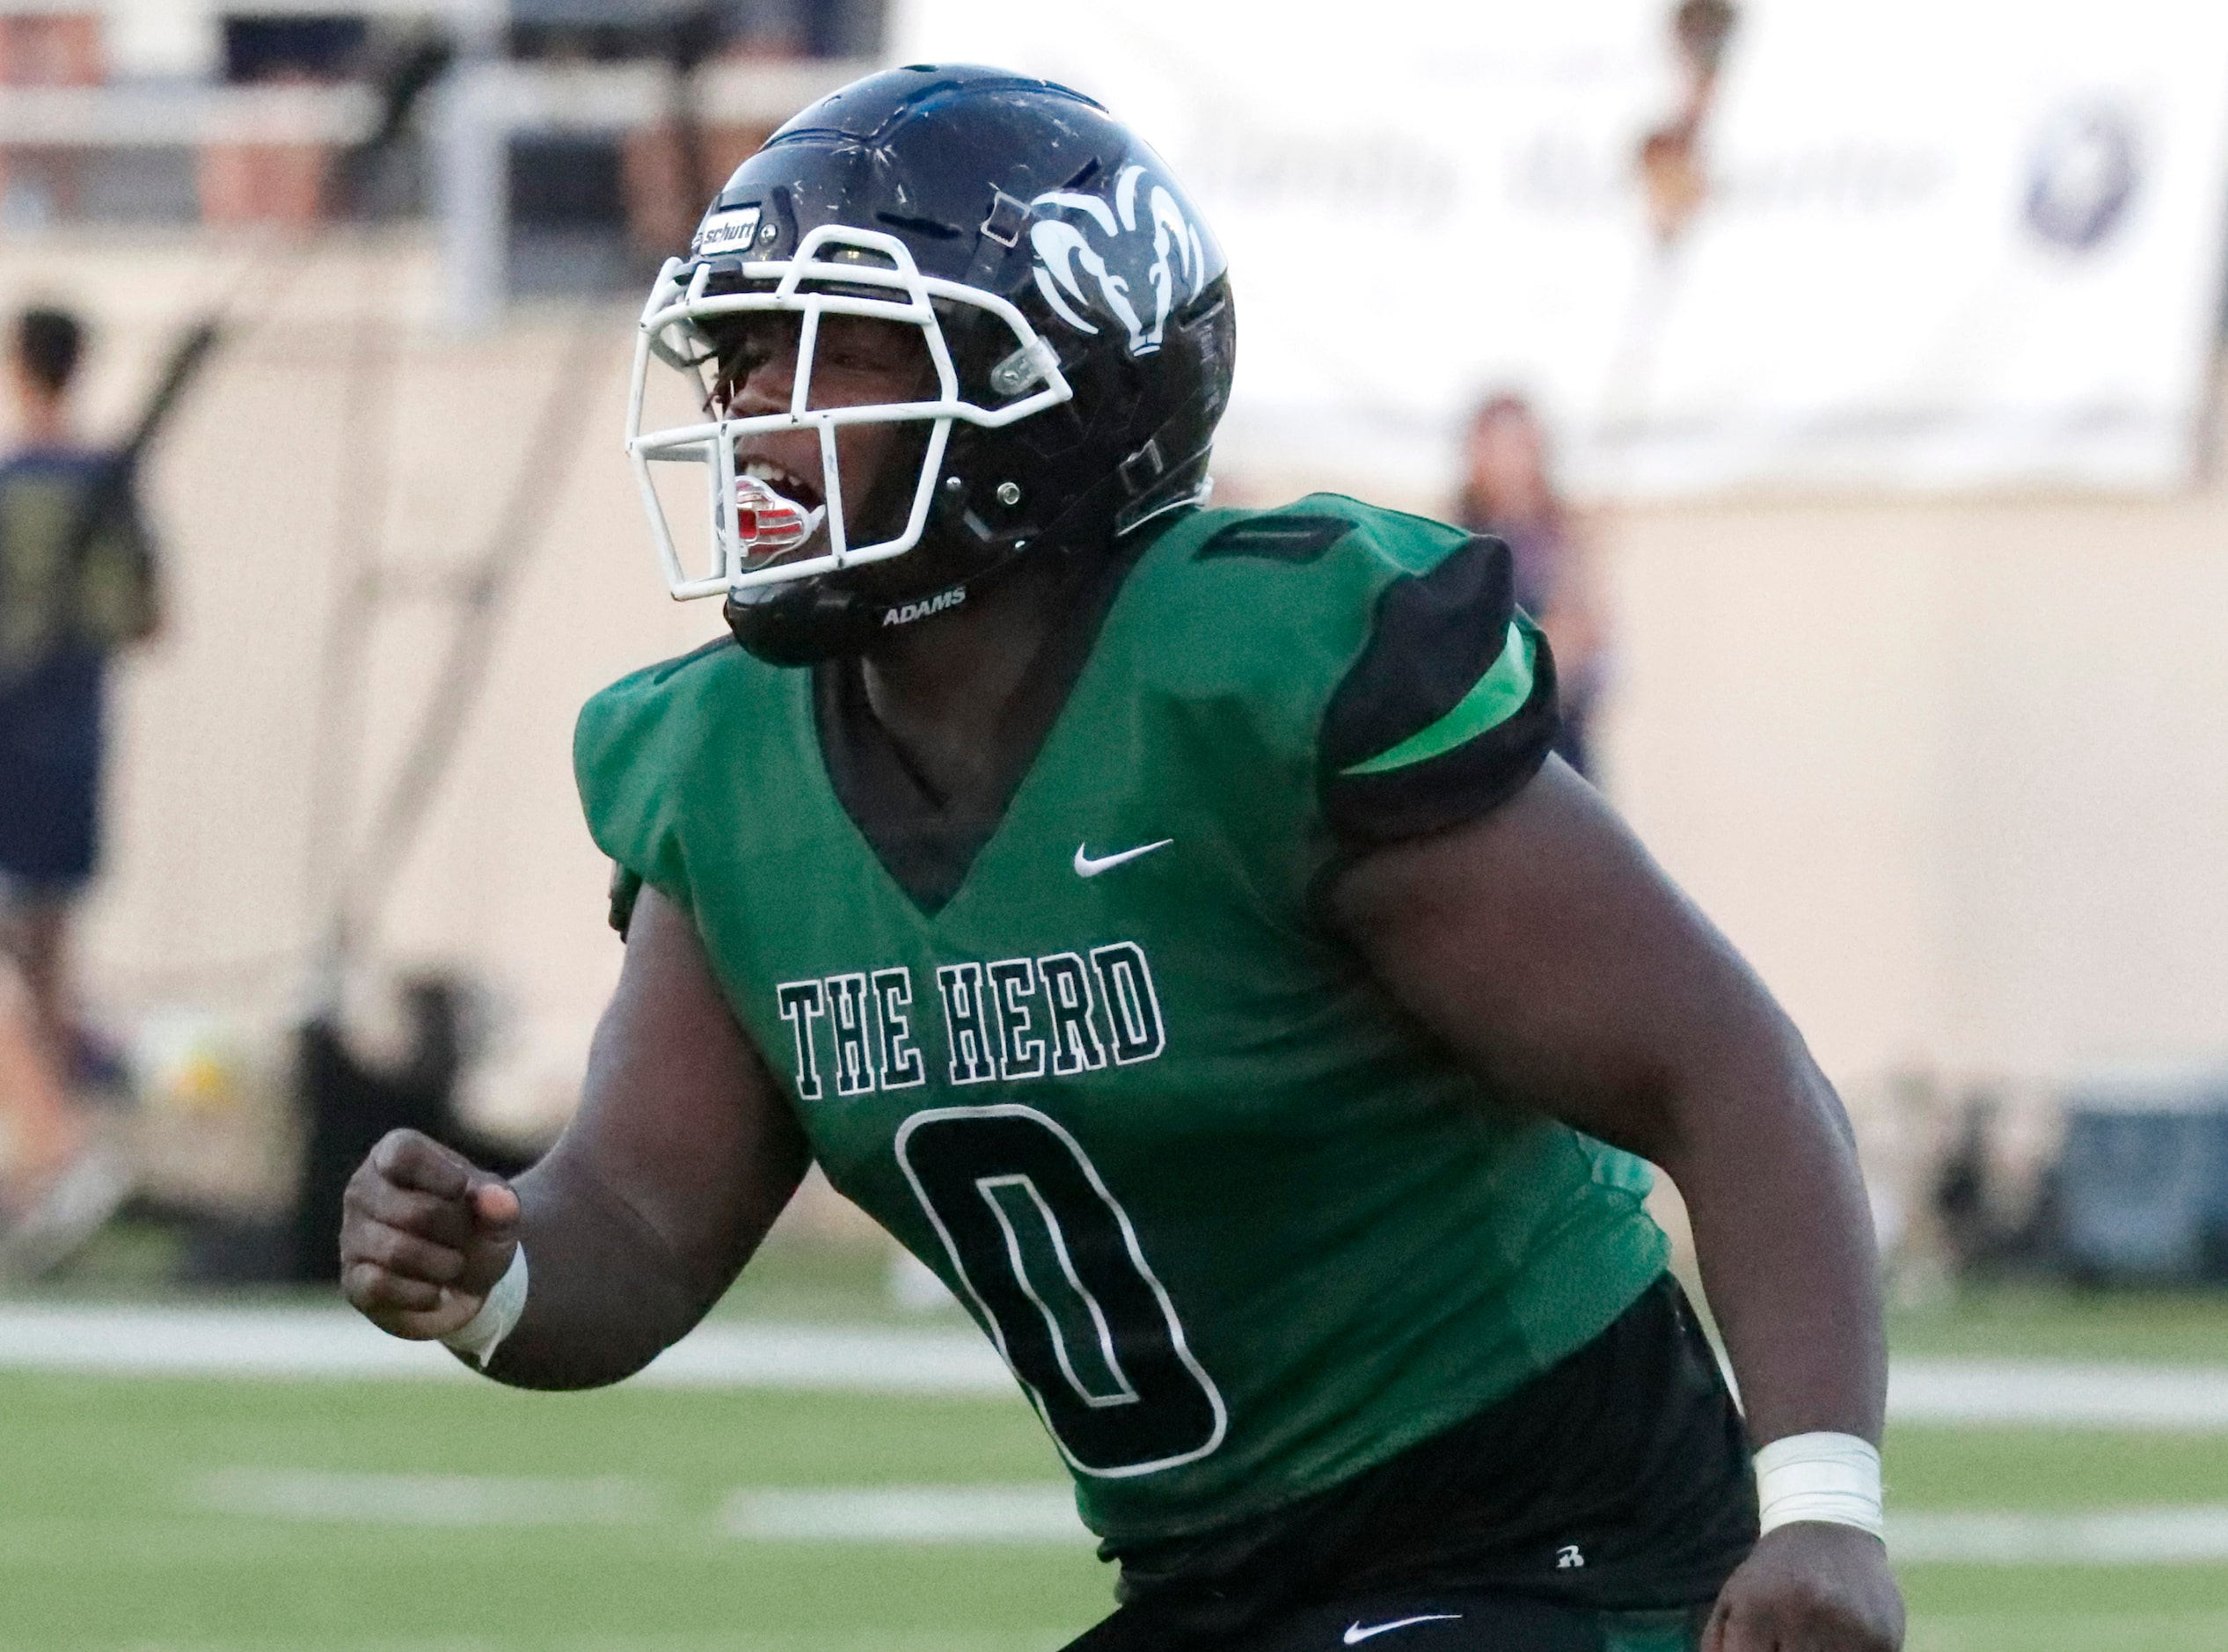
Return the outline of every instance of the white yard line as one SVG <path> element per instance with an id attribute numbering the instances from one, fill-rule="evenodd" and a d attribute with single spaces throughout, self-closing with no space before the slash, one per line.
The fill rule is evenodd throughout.
<path id="1" fill-rule="evenodd" d="M 1015 1382 L 988 1340 L 972 1329 L 944 1331 L 910 1328 L 728 1322 L 701 1327 L 656 1359 L 638 1379 L 668 1386 L 712 1388 L 769 1387 L 884 1393 L 1013 1394 Z"/>
<path id="2" fill-rule="evenodd" d="M 673 1513 L 674 1502 L 641 1480 L 623 1476 L 590 1479 L 310 1471 L 241 1466 L 204 1472 L 187 1482 L 181 1501 L 198 1512 L 303 1523 L 441 1527 L 632 1525 L 657 1520 L 692 1524 L 701 1518 Z M 1093 1541 L 1077 1515 L 1072 1491 L 1065 1483 L 741 1488 L 726 1498 L 712 1524 L 730 1538 L 782 1542 L 990 1543 L 1082 1546 Z"/>
<path id="3" fill-rule="evenodd" d="M 135 1376 L 373 1379 L 474 1380 L 472 1374 L 440 1348 L 389 1338 L 345 1308 L 133 1306 L 0 1303 L 0 1370 Z M 732 1321 L 703 1327 L 632 1380 L 655 1385 L 718 1388 L 762 1387 L 879 1393 L 1010 1393 L 1012 1381 L 989 1342 L 973 1332 Z"/>
<path id="4" fill-rule="evenodd" d="M 1901 1562 L 1957 1562 L 1991 1565 L 2183 1565 L 2228 1561 L 2228 1504 L 2040 1513 L 2023 1511 L 1916 1511 L 1889 1516 L 1889 1552 Z"/>
<path id="5" fill-rule="evenodd" d="M 2228 1430 L 2228 1369 L 1999 1360 L 1898 1359 L 1891 1363 L 1888 1412 L 1896 1422 L 1957 1424 L 2008 1424 L 2202 1431 Z"/>
<path id="6" fill-rule="evenodd" d="M 0 1302 L 0 1371 L 59 1371 L 99 1375 L 237 1378 L 471 1380 L 471 1373 L 440 1349 L 389 1339 L 346 1308 L 81 1305 Z M 702 1327 L 633 1380 L 645 1385 L 705 1388 L 777 1388 L 889 1393 L 1011 1394 L 1013 1384 L 990 1344 L 970 1330 L 729 1320 Z M 1902 1359 L 1893 1363 L 1889 1410 L 1897 1422 L 2216 1431 L 2228 1429 L 2228 1369 L 1993 1360 Z"/>
<path id="7" fill-rule="evenodd" d="M 731 1535 L 753 1539 L 793 1541 L 873 1541 L 922 1544 L 969 1542 L 1080 1546 L 1093 1540 L 1077 1515 L 1072 1492 L 1063 1485 L 1041 1484 L 850 1488 L 749 1488 L 733 1494 L 721 1513 L 721 1527 Z"/>
<path id="8" fill-rule="evenodd" d="M 201 1512 L 295 1522 L 448 1528 L 601 1526 L 668 1521 L 695 1524 L 652 1486 L 627 1476 L 586 1479 L 328 1472 L 235 1467 L 204 1473 L 187 1485 L 184 1501 Z M 1090 1542 L 1067 1486 L 1042 1483 L 739 1488 L 727 1496 L 716 1517 L 717 1528 L 734 1539 L 785 1543 L 984 1544 L 1079 1547 Z M 1890 1515 L 1889 1551 L 1902 1563 L 1955 1563 L 1992 1566 L 2173 1566 L 2228 1562 L 2228 1504 L 2040 1512 L 2021 1510 L 1919 1510 Z"/>
<path id="9" fill-rule="evenodd" d="M 186 1502 L 208 1512 L 311 1522 L 464 1527 L 634 1524 L 659 1517 L 659 1500 L 651 1488 L 623 1477 L 578 1480 L 440 1474 L 355 1473 L 237 1467 L 213 1471 L 196 1479 L 187 1488 Z"/>

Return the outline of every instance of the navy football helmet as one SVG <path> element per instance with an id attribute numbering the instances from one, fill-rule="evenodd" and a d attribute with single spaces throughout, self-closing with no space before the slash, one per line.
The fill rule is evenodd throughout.
<path id="1" fill-rule="evenodd" d="M 737 639 L 761 657 L 788 665 L 863 650 L 890 630 L 946 611 L 1022 554 L 1101 555 L 1123 534 L 1206 497 L 1209 450 L 1231 383 L 1235 325 L 1223 254 L 1159 157 L 1095 102 L 1056 84 L 978 66 L 915 66 L 866 77 L 806 108 L 740 167 L 712 202 L 684 258 L 667 261 L 641 318 L 626 442 L 675 596 L 722 596 Z M 865 316 L 920 329 L 930 383 L 909 402 L 816 407 L 809 388 L 822 317 Z M 740 417 L 719 393 L 722 335 L 769 311 L 795 317 L 797 362 L 789 408 Z M 673 461 L 706 467 L 712 521 L 707 565 L 689 569 L 654 484 L 652 466 Z M 898 450 L 846 523 L 836 428 L 861 420 L 903 425 Z M 816 430 L 822 468 L 816 485 L 737 465 L 736 442 L 768 429 Z M 654 364 L 690 375 L 701 414 L 681 426 L 644 429 L 646 391 Z"/>

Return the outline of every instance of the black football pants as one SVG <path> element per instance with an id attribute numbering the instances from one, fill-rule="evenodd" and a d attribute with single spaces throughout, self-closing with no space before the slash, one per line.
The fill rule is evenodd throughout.
<path id="1" fill-rule="evenodd" d="M 1070 1644 L 1065 1652 L 1343 1652 L 1363 1646 L 1374 1652 L 1697 1652 L 1708 1610 L 1631 1612 L 1596 1611 L 1507 1595 L 1456 1590 L 1370 1594 L 1291 1610 L 1229 1637 L 1168 1639 L 1168 1627 L 1129 1609 L 1120 1610 Z"/>

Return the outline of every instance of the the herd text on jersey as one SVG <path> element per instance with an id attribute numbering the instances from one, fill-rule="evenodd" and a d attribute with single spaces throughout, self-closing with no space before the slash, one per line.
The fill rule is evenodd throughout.
<path id="1" fill-rule="evenodd" d="M 904 964 L 780 983 L 776 990 L 780 1015 L 792 1033 L 794 1093 L 802 1102 L 820 1100 L 831 1081 L 836 1095 L 849 1096 L 922 1086 L 933 1071 L 954 1085 L 1054 1078 L 1156 1059 L 1166 1048 L 1166 1024 L 1148 956 L 1140 945 L 1127 941 L 1037 956 L 939 964 L 933 978 L 941 1005 L 941 1050 L 931 1030 L 917 1027 L 912 969 Z"/>

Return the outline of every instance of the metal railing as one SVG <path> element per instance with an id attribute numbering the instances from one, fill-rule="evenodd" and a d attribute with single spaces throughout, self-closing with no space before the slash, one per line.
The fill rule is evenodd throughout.
<path id="1" fill-rule="evenodd" d="M 512 61 L 469 47 L 431 98 L 420 119 L 444 259 L 447 305 L 452 322 L 469 330 L 490 324 L 507 303 L 512 238 L 509 154 L 513 139 L 554 135 L 627 135 L 672 125 L 684 99 L 670 70 L 655 62 L 556 64 Z M 170 151 L 178 156 L 175 220 L 207 219 L 206 168 L 212 153 L 247 150 L 332 154 L 364 142 L 381 120 L 379 96 L 368 85 L 118 84 L 83 86 L 0 86 L 0 172 L 134 151 Z M 708 128 L 768 132 L 805 105 L 875 66 L 859 60 L 720 61 L 698 69 L 685 91 L 687 118 Z M 195 156 L 204 172 L 204 199 L 194 198 Z M 66 201 L 53 212 L 66 223 L 73 209 Z"/>

